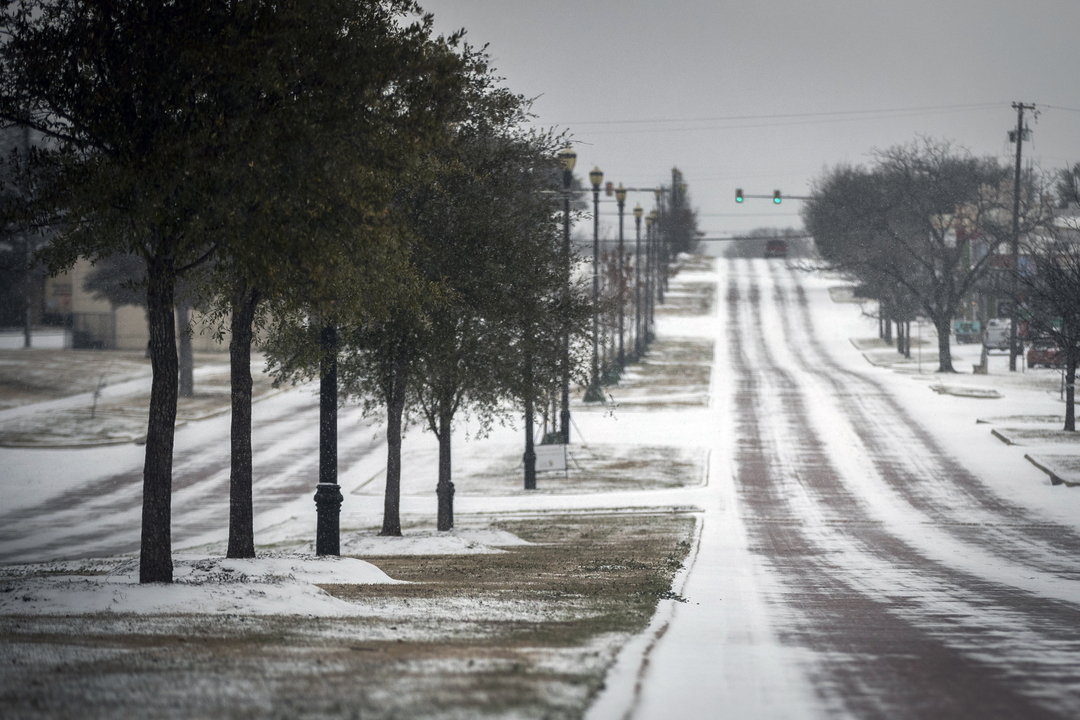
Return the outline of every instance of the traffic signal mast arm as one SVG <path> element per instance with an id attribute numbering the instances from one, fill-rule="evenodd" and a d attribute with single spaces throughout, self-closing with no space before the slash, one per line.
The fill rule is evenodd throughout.
<path id="1" fill-rule="evenodd" d="M 782 195 L 779 190 L 774 191 L 773 195 L 765 195 L 743 194 L 742 189 L 738 188 L 736 191 L 736 203 L 742 203 L 745 198 L 766 199 L 772 199 L 774 203 L 779 204 L 782 198 L 801 200 L 808 200 L 812 196 L 804 196 Z"/>

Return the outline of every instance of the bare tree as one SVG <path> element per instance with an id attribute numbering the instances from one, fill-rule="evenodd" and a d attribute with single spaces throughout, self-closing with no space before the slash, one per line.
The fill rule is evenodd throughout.
<path id="1" fill-rule="evenodd" d="M 869 170 L 859 167 L 837 167 L 820 180 L 804 210 L 804 220 L 823 258 L 832 266 L 851 273 L 881 297 L 904 308 L 904 318 L 916 308 L 936 325 L 939 338 L 939 372 L 953 372 L 950 343 L 951 325 L 963 301 L 988 271 L 990 253 L 1009 236 L 1002 231 L 1003 194 L 1000 190 L 1009 173 L 993 158 L 976 158 L 946 142 L 924 139 L 875 153 L 876 166 Z"/>

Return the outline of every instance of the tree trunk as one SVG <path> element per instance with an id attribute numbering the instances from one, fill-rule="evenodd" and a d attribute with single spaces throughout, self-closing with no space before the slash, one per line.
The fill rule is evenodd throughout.
<path id="1" fill-rule="evenodd" d="M 452 409 L 453 398 L 451 393 L 444 392 L 440 400 L 438 424 L 439 458 L 437 493 L 438 504 L 437 521 L 437 530 L 442 531 L 447 531 L 453 528 L 454 523 L 453 514 L 453 501 L 455 490 L 452 479 L 451 430 L 453 414 Z"/>
<path id="2" fill-rule="evenodd" d="M 149 346 L 153 375 L 145 450 L 140 561 L 140 583 L 171 583 L 173 567 L 171 556 L 171 478 L 177 398 L 178 366 L 173 305 L 175 277 L 171 258 L 154 258 L 147 261 L 147 308 L 149 331 Z"/>
<path id="3" fill-rule="evenodd" d="M 230 358 L 231 406 L 231 456 L 229 536 L 227 558 L 255 558 L 253 529 L 251 424 L 252 379 L 250 369 L 253 319 L 259 299 L 259 291 L 243 287 L 235 295 L 232 302 Z"/>
<path id="4" fill-rule="evenodd" d="M 911 322 L 907 321 L 905 324 L 905 331 L 904 335 L 905 339 L 905 350 L 904 354 L 907 359 L 911 359 Z"/>
<path id="5" fill-rule="evenodd" d="M 891 318 L 886 317 L 884 323 L 884 338 L 886 342 L 891 345 L 892 343 L 892 323 Z"/>
<path id="6" fill-rule="evenodd" d="M 400 536 L 400 489 L 401 467 L 402 421 L 405 402 L 405 389 L 407 378 L 408 362 L 403 349 L 399 347 L 394 361 L 387 400 L 387 440 L 388 452 L 383 524 L 380 536 Z"/>
<path id="7" fill-rule="evenodd" d="M 1064 430 L 1072 432 L 1075 431 L 1075 390 L 1074 386 L 1075 382 L 1077 361 L 1074 352 L 1070 351 L 1067 352 L 1066 363 L 1066 376 L 1065 380 L 1066 400 L 1066 409 Z"/>
<path id="8" fill-rule="evenodd" d="M 898 354 L 903 355 L 905 346 L 904 333 L 905 328 L 903 322 L 899 321 L 897 323 L 897 343 L 896 345 Z"/>
<path id="9" fill-rule="evenodd" d="M 937 330 L 938 338 L 939 364 L 938 372 L 946 372 L 950 373 L 955 372 L 952 364 L 951 357 L 950 333 L 951 327 L 951 317 L 947 317 L 935 319 L 935 326 Z"/>
<path id="10" fill-rule="evenodd" d="M 179 352 L 178 356 L 179 378 L 179 396 L 189 398 L 194 396 L 193 379 L 193 356 L 190 329 L 190 302 L 186 299 L 179 299 L 176 304 L 178 320 L 178 329 L 179 333 L 178 340 Z"/>
<path id="11" fill-rule="evenodd" d="M 24 270 L 24 300 L 25 304 L 24 311 L 24 348 L 32 348 L 32 340 L 33 302 L 33 285 L 31 269 L 33 265 L 30 234 L 25 232 L 23 236 L 25 245 L 26 266 Z"/>

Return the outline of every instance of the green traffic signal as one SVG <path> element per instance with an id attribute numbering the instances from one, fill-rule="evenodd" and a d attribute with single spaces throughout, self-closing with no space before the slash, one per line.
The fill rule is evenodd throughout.
<path id="1" fill-rule="evenodd" d="M 775 204 L 780 204 L 781 202 L 781 193 L 779 190 L 775 190 L 774 193 L 773 200 Z"/>
<path id="2" fill-rule="evenodd" d="M 739 187 L 736 191 L 736 196 L 735 198 L 737 203 L 742 203 L 744 199 L 743 196 L 743 190 Z"/>

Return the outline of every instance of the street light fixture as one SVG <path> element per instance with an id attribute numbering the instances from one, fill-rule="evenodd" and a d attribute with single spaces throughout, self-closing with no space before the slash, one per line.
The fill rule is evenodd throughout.
<path id="1" fill-rule="evenodd" d="M 572 184 L 573 170 L 576 163 L 576 152 L 568 145 L 557 154 L 563 177 L 563 252 L 565 287 L 564 307 L 569 308 L 571 260 L 570 235 L 570 192 Z M 569 386 L 570 374 L 569 345 L 569 322 L 566 322 L 563 334 L 563 343 L 560 427 L 561 442 L 565 445 L 569 445 L 570 435 Z"/>
<path id="2" fill-rule="evenodd" d="M 599 196 L 604 173 L 596 166 L 594 170 L 589 173 L 589 178 L 592 185 L 594 205 L 593 272 L 593 351 L 590 383 L 584 398 L 585 402 L 595 402 L 602 401 L 603 397 L 600 388 L 599 365 L 599 318 L 598 314 L 599 304 L 599 265 L 600 261 L 599 244 Z"/>
<path id="3" fill-rule="evenodd" d="M 640 265 L 641 247 L 641 225 L 643 210 L 639 202 L 633 210 L 636 233 L 635 256 L 634 266 L 635 270 L 635 331 L 634 340 L 635 358 L 639 358 L 642 352 L 641 335 L 641 269 Z"/>
<path id="4" fill-rule="evenodd" d="M 625 365 L 624 342 L 624 302 L 625 289 L 624 266 L 624 211 L 627 192 L 621 183 L 615 192 L 618 209 L 619 226 L 618 247 L 618 263 L 617 267 L 618 277 L 618 334 L 617 368 L 620 373 Z"/>

